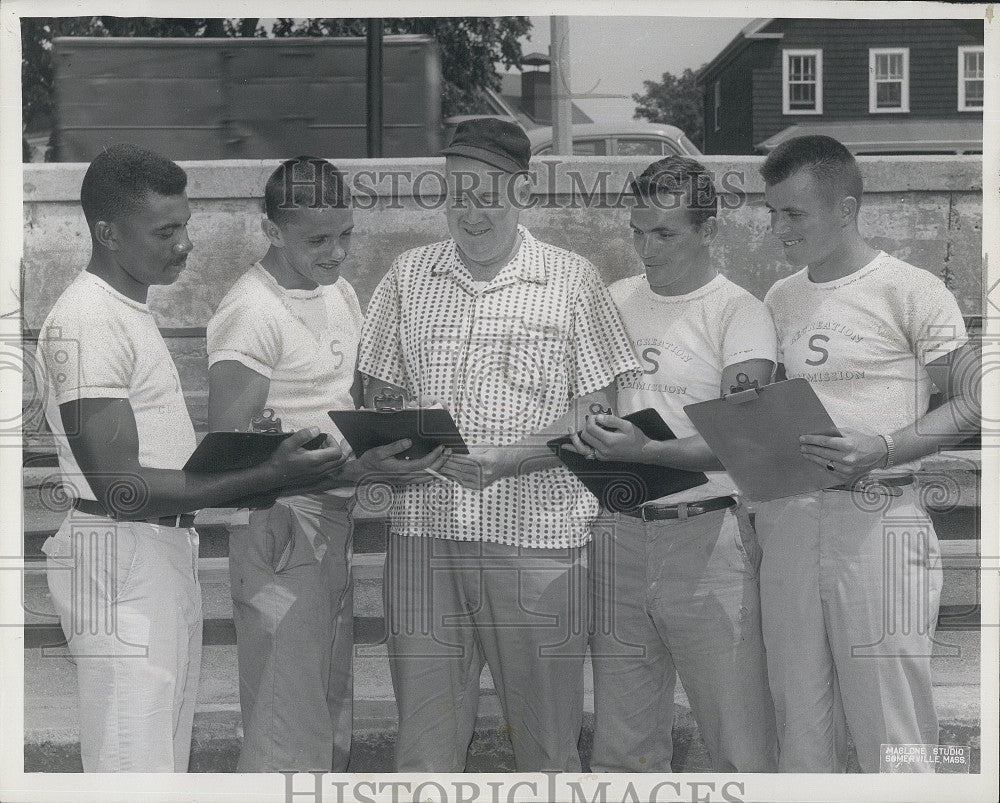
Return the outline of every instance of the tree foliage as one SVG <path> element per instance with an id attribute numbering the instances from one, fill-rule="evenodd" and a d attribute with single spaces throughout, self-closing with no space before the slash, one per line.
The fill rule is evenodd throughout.
<path id="1" fill-rule="evenodd" d="M 50 119 L 53 112 L 53 81 L 52 40 L 59 36 L 227 37 L 344 36 L 366 36 L 368 20 L 361 18 L 279 18 L 266 30 L 257 18 L 163 18 L 102 16 L 95 17 L 22 18 L 22 106 L 24 127 Z M 384 34 L 425 34 L 436 39 L 440 50 L 443 84 L 442 108 L 444 116 L 485 111 L 480 100 L 486 88 L 499 89 L 501 80 L 498 67 L 520 67 L 522 55 L 519 37 L 528 36 L 532 26 L 528 17 L 453 17 L 449 18 L 388 18 L 383 20 Z"/>
<path id="2" fill-rule="evenodd" d="M 643 82 L 645 94 L 633 94 L 632 99 L 638 104 L 633 118 L 674 125 L 683 130 L 693 142 L 699 144 L 703 142 L 704 125 L 703 120 L 703 101 L 702 90 L 696 85 L 696 72 L 687 67 L 679 77 L 665 71 L 660 82 L 647 80 Z"/>

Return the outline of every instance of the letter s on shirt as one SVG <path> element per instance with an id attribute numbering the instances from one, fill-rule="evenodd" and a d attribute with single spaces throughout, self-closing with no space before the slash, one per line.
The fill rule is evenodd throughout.
<path id="1" fill-rule="evenodd" d="M 642 353 L 643 361 L 651 365 L 652 367 L 644 371 L 645 374 L 654 374 L 659 370 L 660 366 L 659 362 L 652 357 L 661 357 L 661 350 L 651 347 L 645 349 Z"/>
<path id="2" fill-rule="evenodd" d="M 807 365 L 814 366 L 818 366 L 823 364 L 827 361 L 829 354 L 826 348 L 818 344 L 828 342 L 830 338 L 826 335 L 816 334 L 809 339 L 809 349 L 820 355 L 817 359 L 807 359 L 804 361 Z"/>

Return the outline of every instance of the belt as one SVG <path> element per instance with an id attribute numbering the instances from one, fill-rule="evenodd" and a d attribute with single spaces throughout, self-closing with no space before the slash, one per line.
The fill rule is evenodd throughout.
<path id="1" fill-rule="evenodd" d="M 850 484 L 843 484 L 831 487 L 826 490 L 831 490 L 864 493 L 881 489 L 887 490 L 890 496 L 900 496 L 903 492 L 897 489 L 914 484 L 914 477 L 911 475 L 889 476 L 884 477 L 865 475 Z"/>
<path id="2" fill-rule="evenodd" d="M 688 503 L 684 502 L 674 504 L 662 505 L 649 504 L 621 512 L 626 515 L 646 521 L 676 519 L 686 519 L 690 517 L 731 507 L 736 505 L 736 500 L 731 496 L 722 496 Z"/>
<path id="3" fill-rule="evenodd" d="M 139 522 L 174 528 L 190 528 L 194 525 L 195 513 L 185 513 L 176 515 L 134 520 Z M 103 506 L 94 500 L 77 498 L 73 503 L 73 508 L 85 514 L 111 518 Z"/>

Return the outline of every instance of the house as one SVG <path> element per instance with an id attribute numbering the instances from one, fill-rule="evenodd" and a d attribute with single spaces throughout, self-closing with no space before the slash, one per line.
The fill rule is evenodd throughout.
<path id="1" fill-rule="evenodd" d="M 545 54 L 534 52 L 522 58 L 522 69 L 518 72 L 509 72 L 501 75 L 501 88 L 499 92 L 489 89 L 484 91 L 480 100 L 482 108 L 477 113 L 449 117 L 444 121 L 445 133 L 444 141 L 448 143 L 456 125 L 464 120 L 485 115 L 499 117 L 517 123 L 527 132 L 552 125 L 551 71 L 541 68 L 550 66 L 550 58 Z M 575 104 L 571 103 L 572 125 L 591 124 L 592 119 Z M 524 70 L 523 67 L 532 67 L 536 69 Z"/>
<path id="2" fill-rule="evenodd" d="M 826 133 L 844 142 L 857 154 L 916 153 L 981 153 L 984 88 L 984 25 L 981 20 L 915 19 L 817 19 L 761 18 L 747 25 L 716 57 L 698 72 L 698 84 L 703 88 L 705 131 L 703 150 L 708 154 L 747 154 L 767 152 L 785 138 L 804 133 Z"/>
<path id="3" fill-rule="evenodd" d="M 551 70 L 541 68 L 550 66 L 550 58 L 542 53 L 535 52 L 529 54 L 522 59 L 522 65 L 537 68 L 532 70 L 523 70 L 520 74 L 508 73 L 502 76 L 501 98 L 513 112 L 518 121 L 528 131 L 541 126 L 552 126 Z M 571 102 L 572 125 L 593 123 L 592 119 L 575 104 Z"/>

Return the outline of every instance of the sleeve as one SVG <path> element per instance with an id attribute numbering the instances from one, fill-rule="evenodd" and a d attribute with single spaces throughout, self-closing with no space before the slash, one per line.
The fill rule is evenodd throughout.
<path id="1" fill-rule="evenodd" d="M 263 305 L 252 305 L 249 296 L 238 291 L 231 291 L 223 300 L 208 324 L 206 336 L 209 366 L 221 361 L 233 360 L 270 379 L 281 355 L 282 347 L 280 327 Z"/>
<path id="2" fill-rule="evenodd" d="M 357 369 L 362 373 L 404 388 L 412 397 L 414 390 L 406 371 L 400 330 L 402 303 L 399 282 L 399 268 L 397 260 L 376 288 L 370 301 L 362 330 Z"/>
<path id="3" fill-rule="evenodd" d="M 345 279 L 342 279 L 340 287 L 343 297 L 353 319 L 359 329 L 363 326 L 364 318 L 356 292 L 352 284 Z"/>
<path id="4" fill-rule="evenodd" d="M 916 282 L 909 295 L 906 335 L 919 364 L 925 365 L 958 349 L 968 341 L 965 322 L 955 297 L 937 277 L 923 271 L 928 281 Z"/>
<path id="5" fill-rule="evenodd" d="M 47 381 L 57 404 L 88 398 L 128 399 L 134 369 L 135 357 L 131 340 L 115 318 L 88 315 L 86 310 L 75 309 L 50 317 L 39 336 L 38 348 Z"/>
<path id="6" fill-rule="evenodd" d="M 740 299 L 734 304 L 730 314 L 725 317 L 722 340 L 722 364 L 726 366 L 753 359 L 762 359 L 776 362 L 776 338 L 774 324 L 764 304 L 755 298 L 749 296 Z"/>
<path id="7" fill-rule="evenodd" d="M 569 363 L 570 368 L 569 385 L 571 399 L 599 390 L 612 383 L 619 375 L 642 371 L 641 366 L 632 349 L 618 311 L 607 289 L 601 282 L 593 266 L 586 262 L 580 276 L 580 284 L 575 303 L 570 347 L 573 353 Z"/>

